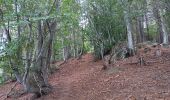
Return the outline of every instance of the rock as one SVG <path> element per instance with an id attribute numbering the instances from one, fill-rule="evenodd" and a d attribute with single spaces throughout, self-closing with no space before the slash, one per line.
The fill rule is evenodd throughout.
<path id="1" fill-rule="evenodd" d="M 129 96 L 127 100 L 137 100 L 134 96 L 130 95 L 132 96 Z"/>

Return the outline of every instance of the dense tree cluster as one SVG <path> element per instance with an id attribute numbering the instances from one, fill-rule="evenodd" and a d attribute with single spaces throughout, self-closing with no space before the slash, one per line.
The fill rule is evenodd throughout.
<path id="1" fill-rule="evenodd" d="M 5 39 L 5 42 L 0 42 L 1 51 L 0 52 L 0 67 L 3 72 L 2 73 L 0 80 L 4 81 L 10 78 L 16 79 L 20 83 L 25 87 L 25 91 L 34 93 L 39 96 L 47 93 L 50 91 L 51 87 L 48 82 L 48 76 L 52 67 L 50 63 L 57 60 L 62 60 L 67 61 L 71 57 L 76 57 L 80 58 L 82 54 L 89 52 L 93 52 L 97 60 L 98 59 L 103 59 L 105 54 L 109 53 L 115 47 L 121 43 L 125 43 L 124 48 L 127 48 L 130 55 L 134 54 L 136 43 L 142 43 L 148 41 L 161 43 L 165 44 L 169 44 L 170 6 L 170 0 L 0 0 L 0 33 L 1 39 Z"/>

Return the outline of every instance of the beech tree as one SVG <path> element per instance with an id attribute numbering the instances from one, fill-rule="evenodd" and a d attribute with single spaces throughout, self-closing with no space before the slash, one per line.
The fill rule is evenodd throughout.
<path id="1" fill-rule="evenodd" d="M 50 63 L 55 60 L 56 56 L 57 50 L 59 51 L 59 55 L 61 54 L 60 47 L 63 51 L 64 57 L 58 59 L 67 59 L 72 56 L 77 57 L 79 56 L 83 48 L 81 45 L 83 44 L 82 39 L 82 35 L 79 24 L 80 14 L 79 8 L 80 2 L 73 0 L 40 0 L 36 1 L 32 0 L 1 0 L 1 10 L 0 8 L 1 22 L 2 29 L 7 37 L 8 43 L 4 51 L 6 54 L 1 56 L 3 63 L 1 68 L 5 69 L 6 73 L 10 72 L 13 78 L 13 73 L 18 82 L 22 84 L 25 88 L 25 92 L 29 92 L 34 93 L 38 96 L 40 96 L 49 92 L 50 92 L 51 88 L 50 84 L 48 82 L 48 76 L 51 69 Z M 11 66 L 9 67 L 3 67 L 5 66 Z M 61 43 L 62 45 L 57 46 Z M 9 69 L 12 71 L 7 71 Z"/>
<path id="2" fill-rule="evenodd" d="M 130 8 L 131 2 L 130 2 L 127 0 L 121 0 L 119 1 L 123 8 L 124 15 L 124 19 L 126 24 L 127 30 L 128 45 L 128 47 L 130 51 L 130 55 L 133 55 L 134 49 L 133 39 L 132 34 L 133 30 L 132 32 L 132 23 L 131 18 L 129 14 L 130 14 Z"/>
<path id="3" fill-rule="evenodd" d="M 52 1 L 48 0 L 40 1 L 30 1 L 14 0 L 14 3 L 12 0 L 10 1 L 3 1 L 2 5 L 4 9 L 1 9 L 1 20 L 3 20 L 2 26 L 3 25 L 4 26 L 5 34 L 7 35 L 8 43 L 8 44 L 5 57 L 9 58 L 9 63 L 18 82 L 22 84 L 25 88 L 25 92 L 29 92 L 34 93 L 38 96 L 40 96 L 49 92 L 51 87 L 48 83 L 48 70 L 50 67 L 50 62 L 52 51 L 52 45 L 55 32 L 56 34 L 57 21 L 56 17 L 57 16 L 53 15 L 58 13 L 59 6 L 57 6 L 60 2 L 57 0 Z M 16 14 L 14 15 L 6 15 L 11 13 L 12 12 Z M 42 4 L 42 7 L 37 5 Z M 12 9 L 9 12 L 8 9 Z M 40 9 L 37 13 L 37 9 Z M 33 26 L 37 27 L 38 28 L 34 28 Z M 13 27 L 13 26 L 17 26 L 18 27 Z M 13 32 L 10 31 L 15 31 Z M 10 50 L 15 50 L 13 51 Z"/>

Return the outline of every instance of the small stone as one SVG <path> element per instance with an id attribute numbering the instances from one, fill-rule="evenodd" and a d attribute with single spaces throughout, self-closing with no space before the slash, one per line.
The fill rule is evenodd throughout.
<path id="1" fill-rule="evenodd" d="M 134 96 L 130 95 L 132 96 L 129 96 L 127 100 L 137 100 Z"/>

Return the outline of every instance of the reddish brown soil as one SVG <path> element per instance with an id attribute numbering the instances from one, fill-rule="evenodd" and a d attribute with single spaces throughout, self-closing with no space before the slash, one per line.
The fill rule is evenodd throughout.
<path id="1" fill-rule="evenodd" d="M 93 55 L 89 54 L 84 55 L 81 60 L 73 59 L 69 60 L 69 61 L 61 66 L 59 70 L 49 77 L 49 81 L 53 88 L 52 92 L 48 95 L 42 97 L 38 100 L 170 100 L 170 51 L 165 50 L 162 57 L 157 58 L 153 55 L 148 55 L 144 59 L 148 62 L 148 66 L 140 66 L 133 63 L 137 60 L 133 57 L 119 61 L 114 64 L 109 66 L 109 69 L 105 70 L 101 70 L 103 66 L 101 61 L 93 62 Z M 0 87 L 0 100 L 4 100 L 2 99 L 5 98 L 6 94 L 10 89 L 14 83 L 9 83 Z M 29 100 L 31 94 L 27 95 L 17 98 L 11 98 L 8 100 Z M 17 88 L 21 88 L 19 85 Z"/>

